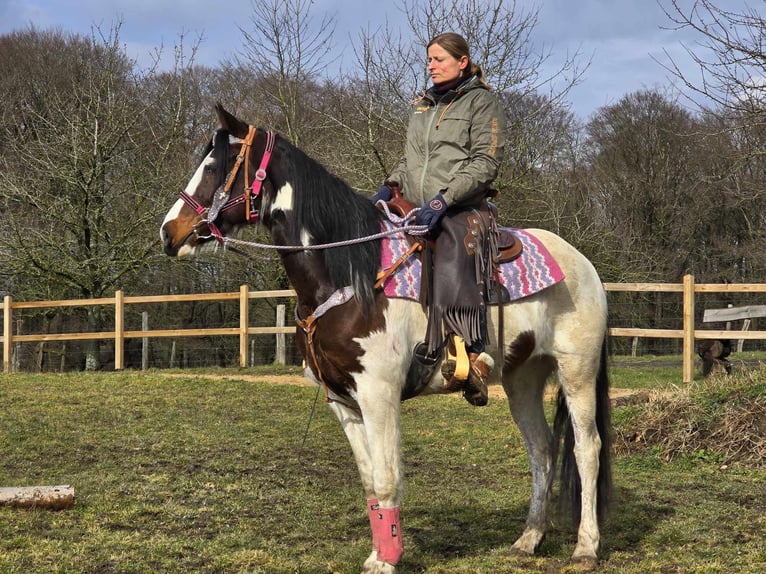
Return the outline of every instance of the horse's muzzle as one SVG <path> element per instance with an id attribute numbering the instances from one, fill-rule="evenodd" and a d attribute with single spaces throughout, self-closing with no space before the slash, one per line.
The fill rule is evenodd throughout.
<path id="1" fill-rule="evenodd" d="M 166 255 L 173 257 L 177 256 L 179 248 L 173 245 L 173 239 L 171 235 L 166 231 L 165 227 L 162 227 L 160 232 L 161 240 L 163 244 L 163 249 Z"/>

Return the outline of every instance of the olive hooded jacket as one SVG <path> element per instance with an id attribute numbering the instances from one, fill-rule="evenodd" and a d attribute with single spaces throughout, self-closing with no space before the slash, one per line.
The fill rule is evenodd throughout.
<path id="1" fill-rule="evenodd" d="M 505 114 L 496 97 L 478 77 L 472 76 L 456 88 L 441 95 L 436 94 L 433 87 L 413 103 L 408 128 L 404 156 L 386 181 L 398 183 L 405 197 L 420 207 L 438 193 L 442 193 L 448 206 L 474 204 L 484 197 L 497 175 L 503 156 L 506 133 Z"/>

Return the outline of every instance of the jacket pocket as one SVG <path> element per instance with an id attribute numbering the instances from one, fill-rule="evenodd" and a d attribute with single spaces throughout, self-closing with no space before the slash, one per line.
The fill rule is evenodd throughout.
<path id="1" fill-rule="evenodd" d="M 452 110 L 448 110 L 444 117 L 440 119 L 439 123 L 433 134 L 434 142 L 445 144 L 448 148 L 457 147 L 467 152 L 470 148 L 470 133 L 471 119 L 467 117 L 451 114 Z"/>

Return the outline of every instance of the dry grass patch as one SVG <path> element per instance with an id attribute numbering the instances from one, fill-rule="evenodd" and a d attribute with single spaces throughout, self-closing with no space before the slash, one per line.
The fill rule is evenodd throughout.
<path id="1" fill-rule="evenodd" d="M 757 469 L 766 468 L 766 368 L 763 367 L 729 376 L 719 375 L 691 383 L 687 386 L 651 393 L 648 403 L 627 408 L 615 428 L 616 437 L 615 444 L 618 454 L 625 454 L 649 448 L 655 450 L 666 462 L 685 456 L 700 458 L 725 465 L 735 464 Z"/>

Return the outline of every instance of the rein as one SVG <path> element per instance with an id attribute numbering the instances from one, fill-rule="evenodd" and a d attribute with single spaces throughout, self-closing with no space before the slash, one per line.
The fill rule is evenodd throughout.
<path id="1" fill-rule="evenodd" d="M 224 237 L 222 242 L 235 244 L 247 247 L 281 251 L 301 251 L 320 250 L 351 245 L 358 244 L 400 234 L 423 235 L 427 232 L 427 226 L 413 225 L 408 225 L 403 227 L 383 231 L 379 233 L 348 240 L 321 244 L 309 245 L 278 245 L 240 240 L 234 238 Z M 208 238 L 213 236 L 200 236 L 200 238 Z"/>
<path id="2" fill-rule="evenodd" d="M 228 237 L 222 237 L 219 241 L 223 243 L 229 243 L 242 246 L 267 250 L 288 251 L 301 251 L 320 250 L 358 244 L 400 234 L 409 234 L 415 236 L 424 236 L 428 231 L 428 225 L 417 225 L 408 223 L 414 218 L 417 208 L 408 213 L 404 217 L 400 217 L 390 211 L 386 203 L 382 202 L 384 212 L 390 221 L 394 223 L 397 227 L 366 236 L 342 241 L 311 245 L 278 245 L 240 240 Z M 199 239 L 219 238 L 214 234 L 204 236 L 197 235 Z"/>
<path id="3" fill-rule="evenodd" d="M 249 188 L 249 159 L 256 133 L 254 126 L 249 126 L 248 134 L 244 140 L 236 160 L 223 185 L 214 194 L 211 207 L 206 208 L 184 190 L 180 194 L 180 198 L 199 215 L 200 219 L 194 226 L 190 234 L 194 234 L 199 239 L 215 239 L 221 244 L 236 244 L 255 248 L 288 251 L 320 250 L 357 244 L 405 233 L 413 235 L 425 235 L 428 230 L 428 225 L 410 225 L 411 221 L 418 209 L 413 209 L 403 217 L 392 213 L 385 202 L 378 202 L 389 220 L 394 223 L 394 227 L 369 236 L 329 243 L 313 245 L 276 245 L 243 241 L 225 236 L 214 222 L 221 213 L 245 202 L 245 218 L 247 223 L 255 223 L 260 216 L 255 204 L 261 193 L 277 137 L 273 131 L 268 131 L 264 150 L 259 167 Z M 315 338 L 318 319 L 331 309 L 344 304 L 354 297 L 354 291 L 351 285 L 337 290 L 324 302 L 317 307 L 309 317 L 302 319 L 298 316 L 297 306 L 295 319 L 298 326 L 306 335 L 309 356 L 315 367 L 318 379 L 325 389 L 325 400 L 330 402 L 329 389 L 324 377 L 315 345 Z M 230 196 L 233 183 L 244 161 L 244 192 L 233 199 Z M 386 277 L 420 246 L 416 243 L 393 267 L 377 278 L 376 287 L 383 283 Z M 207 224 L 210 235 L 200 235 L 198 229 L 201 224 Z M 248 253 L 233 247 L 228 247 L 231 251 L 247 257 L 252 257 Z"/>

